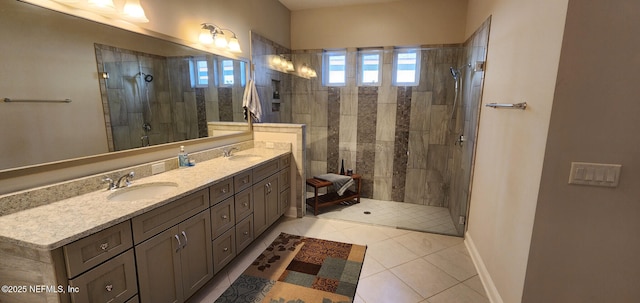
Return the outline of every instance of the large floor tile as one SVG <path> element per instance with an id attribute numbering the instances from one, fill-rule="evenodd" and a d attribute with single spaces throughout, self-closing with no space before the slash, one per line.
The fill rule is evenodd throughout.
<path id="1" fill-rule="evenodd" d="M 389 271 L 384 271 L 369 277 L 361 279 L 358 285 L 357 293 L 366 303 L 387 302 L 418 303 L 424 298 L 395 276 L 395 275 Z"/>
<path id="2" fill-rule="evenodd" d="M 459 283 L 460 282 L 430 263 L 422 259 L 417 259 L 391 269 L 391 272 L 408 285 L 423 297 L 426 298 L 430 297 L 447 289 Z"/>
<path id="3" fill-rule="evenodd" d="M 459 244 L 464 243 L 462 238 L 447 236 L 418 232 L 411 232 L 395 238 L 393 239 L 395 240 L 413 252 L 421 256 L 425 256 L 442 250 Z"/>
<path id="4" fill-rule="evenodd" d="M 455 246 L 445 249 L 433 254 L 424 257 L 424 259 L 435 265 L 460 281 L 464 281 L 478 274 L 477 273 L 475 267 L 469 255 L 465 245 L 462 243 Z"/>
<path id="5" fill-rule="evenodd" d="M 475 291 L 468 287 L 463 284 L 457 284 L 457 285 L 442 292 L 432 297 L 428 298 L 428 302 L 433 303 L 490 303 L 487 299 Z"/>
<path id="6" fill-rule="evenodd" d="M 419 256 L 392 239 L 388 239 L 373 244 L 368 247 L 367 252 L 368 255 L 375 259 L 388 269 L 390 269 L 401 264 L 417 259 Z"/>

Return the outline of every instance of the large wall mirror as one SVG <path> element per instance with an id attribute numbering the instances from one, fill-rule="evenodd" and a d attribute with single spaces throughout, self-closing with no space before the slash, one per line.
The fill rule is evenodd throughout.
<path id="1" fill-rule="evenodd" d="M 0 143 L 0 171 L 15 168 L 179 141 L 249 132 L 249 124 L 245 121 L 242 109 L 242 98 L 245 84 L 249 76 L 248 60 L 228 58 L 153 37 L 131 32 L 53 11 L 18 1 L 3 1 L 0 5 L 0 30 L 4 39 L 0 49 Z"/>

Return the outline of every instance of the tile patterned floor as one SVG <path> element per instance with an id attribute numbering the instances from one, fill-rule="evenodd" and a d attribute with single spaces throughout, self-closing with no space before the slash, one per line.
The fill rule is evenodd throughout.
<path id="1" fill-rule="evenodd" d="M 382 226 L 316 217 L 306 217 L 298 219 L 283 218 L 278 221 L 188 301 L 190 303 L 212 303 L 274 239 L 281 232 L 344 242 L 368 245 L 364 264 L 354 302 L 359 303 L 395 302 L 404 303 L 489 303 L 485 292 L 464 244 L 462 238 L 413 231 Z"/>
<path id="2" fill-rule="evenodd" d="M 421 205 L 409 203 L 375 200 L 373 199 L 361 198 L 361 203 L 347 206 L 338 205 L 322 208 L 318 217 L 324 218 L 345 220 L 401 228 L 450 235 L 457 235 L 457 231 L 454 226 L 454 223 L 447 208 Z M 307 215 L 313 216 L 313 208 L 307 207 Z M 309 196 L 313 196 L 312 192 Z M 368 212 L 371 214 L 364 214 Z"/>

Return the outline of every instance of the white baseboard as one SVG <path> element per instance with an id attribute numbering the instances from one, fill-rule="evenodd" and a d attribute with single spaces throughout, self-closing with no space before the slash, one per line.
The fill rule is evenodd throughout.
<path id="1" fill-rule="evenodd" d="M 484 263 L 473 241 L 471 234 L 467 231 L 465 234 L 465 238 L 464 242 L 470 254 L 470 256 L 474 264 L 487 295 L 488 298 L 491 303 L 504 303 Z"/>

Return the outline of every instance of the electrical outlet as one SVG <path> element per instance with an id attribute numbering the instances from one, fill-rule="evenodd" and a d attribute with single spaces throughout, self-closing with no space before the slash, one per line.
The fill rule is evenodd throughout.
<path id="1" fill-rule="evenodd" d="M 161 163 L 152 164 L 151 168 L 152 172 L 152 175 L 158 174 L 164 172 L 165 170 L 165 163 L 163 162 L 159 162 Z"/>

